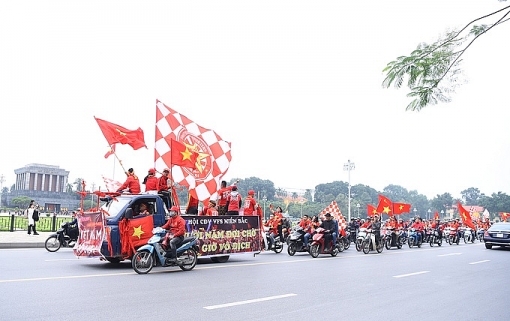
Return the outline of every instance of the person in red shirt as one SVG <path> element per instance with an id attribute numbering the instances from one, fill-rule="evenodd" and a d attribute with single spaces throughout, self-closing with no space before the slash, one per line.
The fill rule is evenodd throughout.
<path id="1" fill-rule="evenodd" d="M 367 217 L 367 218 L 364 223 L 359 227 L 362 228 L 368 228 L 371 224 L 371 219 L 372 219 L 371 217 Z"/>
<path id="2" fill-rule="evenodd" d="M 431 224 L 431 228 L 437 231 L 439 236 L 437 237 L 440 239 L 442 239 L 442 236 L 444 228 L 443 225 L 440 224 L 440 219 L 437 219 Z"/>
<path id="3" fill-rule="evenodd" d="M 175 263 L 177 256 L 176 252 L 177 248 L 182 242 L 184 239 L 185 230 L 185 226 L 186 222 L 179 214 L 179 209 L 177 206 L 173 206 L 169 211 L 170 217 L 166 223 L 162 227 L 163 229 L 168 230 L 164 240 L 163 245 L 167 245 L 168 249 L 164 256 L 169 259 L 169 262 Z"/>
<path id="4" fill-rule="evenodd" d="M 170 195 L 168 183 L 168 176 L 170 172 L 171 171 L 167 168 L 166 167 L 163 171 L 162 176 L 159 178 L 158 182 L 158 186 L 157 188 L 158 194 L 161 194 L 161 198 L 167 207 L 168 210 L 171 206 Z"/>
<path id="5" fill-rule="evenodd" d="M 269 207 L 270 210 L 278 220 L 279 225 L 278 226 L 278 230 L 280 238 L 280 240 L 284 240 L 283 235 L 283 227 L 282 223 L 283 217 L 282 209 L 280 206 L 276 207 L 276 210 L 274 210 L 274 208 L 272 204 L 270 204 Z"/>
<path id="6" fill-rule="evenodd" d="M 227 211 L 227 199 L 234 185 L 240 181 L 238 180 L 232 185 L 227 187 L 227 183 L 226 181 L 222 181 L 220 190 L 218 192 L 218 197 L 216 201 L 218 206 L 218 211 L 219 215 L 226 215 Z"/>
<path id="7" fill-rule="evenodd" d="M 189 193 L 188 201 L 188 205 L 187 205 L 185 213 L 187 214 L 194 215 L 198 215 L 198 210 L 199 200 L 195 198 L 190 194 Z"/>
<path id="8" fill-rule="evenodd" d="M 268 230 L 269 238 L 268 251 L 269 249 L 270 251 L 275 243 L 275 239 L 273 238 L 277 235 L 278 231 L 278 221 L 275 216 L 274 214 L 270 214 L 270 218 L 263 224 L 265 227 L 269 227 L 269 232 Z"/>
<path id="9" fill-rule="evenodd" d="M 252 215 L 256 214 L 257 209 L 258 205 L 254 197 L 255 192 L 252 190 L 250 190 L 249 189 L 247 198 L 244 201 L 243 210 L 244 208 L 244 215 Z"/>
<path id="10" fill-rule="evenodd" d="M 208 204 L 208 207 L 205 213 L 205 216 L 218 216 L 218 212 L 216 208 L 216 202 L 211 200 L 210 200 Z"/>
<path id="11" fill-rule="evenodd" d="M 148 174 L 144 179 L 143 184 L 145 184 L 145 192 L 152 192 L 157 193 L 158 189 L 158 182 L 159 184 L 158 178 L 155 177 L 156 170 L 154 168 L 150 168 L 152 169 L 149 169 Z"/>
<path id="12" fill-rule="evenodd" d="M 129 168 L 127 173 L 125 174 L 128 176 L 126 180 L 123 185 L 119 187 L 120 188 L 116 191 L 121 193 L 125 191 L 132 194 L 138 194 L 141 192 L 140 183 L 137 176 L 135 174 L 133 168 Z"/>
<path id="13" fill-rule="evenodd" d="M 242 198 L 238 191 L 237 190 L 237 186 L 232 186 L 232 189 L 230 193 L 227 198 L 227 215 L 239 215 L 239 211 L 242 203 Z"/>
<path id="14" fill-rule="evenodd" d="M 411 226 L 410 228 L 414 228 L 416 230 L 417 234 L 417 244 L 421 242 L 424 238 L 423 239 L 424 235 L 423 235 L 425 227 L 420 217 L 416 217 L 415 221 Z"/>

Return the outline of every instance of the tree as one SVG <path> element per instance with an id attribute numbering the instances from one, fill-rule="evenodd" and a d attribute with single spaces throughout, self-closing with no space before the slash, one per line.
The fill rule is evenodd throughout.
<path id="1" fill-rule="evenodd" d="M 433 198 L 431 202 L 432 212 L 431 214 L 435 212 L 436 211 L 440 212 L 441 210 L 445 211 L 452 206 L 453 202 L 453 198 L 451 194 L 449 193 L 445 193 L 441 195 L 438 194 L 435 198 Z"/>
<path id="2" fill-rule="evenodd" d="M 462 191 L 461 190 L 461 195 L 465 205 L 478 205 L 479 200 L 485 195 L 477 188 L 471 187 L 467 189 Z"/>
<path id="3" fill-rule="evenodd" d="M 387 75 L 382 84 L 384 88 L 388 88 L 392 85 L 399 89 L 404 83 L 404 78 L 407 78 L 407 86 L 411 91 L 406 95 L 412 99 L 405 110 L 418 111 L 429 105 L 434 105 L 440 102 L 451 102 L 450 94 L 454 92 L 456 87 L 459 83 L 461 57 L 478 38 L 493 28 L 509 20 L 510 5 L 501 9 L 478 18 L 470 22 L 461 29 L 449 32 L 432 44 L 421 43 L 409 56 L 401 56 L 387 64 L 383 71 Z M 487 24 L 475 25 L 490 18 L 495 18 L 495 21 Z"/>
<path id="4" fill-rule="evenodd" d="M 81 178 L 77 178 L 73 183 L 73 184 L 75 187 L 75 191 L 81 192 L 83 188 L 82 185 L 83 179 Z"/>
<path id="5" fill-rule="evenodd" d="M 19 196 L 21 197 L 16 197 L 11 200 L 11 203 L 21 209 L 26 208 L 27 208 L 31 201 L 31 198 L 30 198 L 26 196 Z"/>

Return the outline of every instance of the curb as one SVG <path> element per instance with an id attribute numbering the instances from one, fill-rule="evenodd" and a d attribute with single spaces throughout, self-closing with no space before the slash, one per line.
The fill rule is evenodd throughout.
<path id="1" fill-rule="evenodd" d="M 45 248 L 45 244 L 44 242 L 40 243 L 25 243 L 22 242 L 18 243 L 0 243 L 0 249 L 12 249 L 17 248 L 15 249 L 24 248 Z"/>

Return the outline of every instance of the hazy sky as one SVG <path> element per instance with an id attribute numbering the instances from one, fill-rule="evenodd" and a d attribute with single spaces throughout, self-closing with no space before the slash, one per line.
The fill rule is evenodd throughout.
<path id="1" fill-rule="evenodd" d="M 432 42 L 448 28 L 456 27 L 509 4 L 495 0 L 357 1 L 260 1 L 26 1 L 0 2 L 0 170 L 9 188 L 15 181 L 14 170 L 30 163 L 57 165 L 69 171 L 70 183 L 79 177 L 104 187 L 101 175 L 124 181 L 125 176 L 113 157 L 104 160 L 107 144 L 93 116 L 130 128 L 143 128 L 148 149 L 133 151 L 128 145 L 118 146 L 117 153 L 126 168 L 133 167 L 142 178 L 153 165 L 156 99 L 232 142 L 232 163 L 224 179 L 254 177 L 272 180 L 277 187 L 306 189 L 337 180 L 348 181 L 348 174 L 342 167 L 350 158 L 357 168 L 351 172 L 351 184 L 365 184 L 380 190 L 389 184 L 397 184 L 431 197 L 447 192 L 456 197 L 466 188 L 477 186 L 485 195 L 500 191 L 510 194 L 510 160 L 508 96 L 510 21 L 480 38 L 465 55 L 463 65 L 468 82 L 458 90 L 452 103 L 429 107 L 420 112 L 405 112 L 407 90 L 382 89 L 383 69 L 389 61 L 411 52 L 422 41 Z"/>

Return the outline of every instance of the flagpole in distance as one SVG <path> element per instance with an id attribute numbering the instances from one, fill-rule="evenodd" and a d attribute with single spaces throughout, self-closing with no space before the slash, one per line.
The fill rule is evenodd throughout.
<path id="1" fill-rule="evenodd" d="M 348 222 L 350 222 L 351 216 L 351 193 L 350 174 L 351 170 L 354 170 L 355 168 L 355 163 L 354 163 L 349 160 L 348 161 L 347 163 L 344 163 L 344 168 L 343 166 L 344 171 L 348 171 Z"/>

